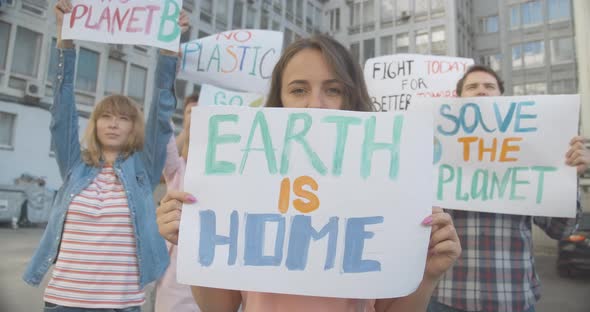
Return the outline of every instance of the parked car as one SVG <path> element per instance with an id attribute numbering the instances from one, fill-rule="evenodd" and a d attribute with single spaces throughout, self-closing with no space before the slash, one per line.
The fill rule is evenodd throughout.
<path id="1" fill-rule="evenodd" d="M 560 275 L 566 277 L 570 277 L 580 272 L 590 273 L 590 212 L 585 212 L 576 231 L 570 235 L 560 240 L 558 244 L 558 249 L 557 270 Z"/>

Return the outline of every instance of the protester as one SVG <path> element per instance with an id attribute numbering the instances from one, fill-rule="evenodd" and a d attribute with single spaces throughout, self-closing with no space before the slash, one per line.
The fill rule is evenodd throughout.
<path id="1" fill-rule="evenodd" d="M 430 312 L 462 311 L 527 312 L 535 311 L 534 304 L 540 299 L 540 282 L 535 267 L 532 234 L 532 223 L 536 224 L 551 238 L 558 239 L 570 233 L 576 223 L 576 219 L 540 217 L 453 210 L 448 212 L 452 217 L 462 245 L 463 252 L 456 264 L 444 274 L 435 291 L 429 308 Z M 468 69 L 461 80 L 457 84 L 457 92 L 460 97 L 499 96 L 504 92 L 503 82 L 493 70 L 485 66 L 475 65 Z M 565 155 L 565 161 L 568 165 L 577 167 L 578 174 L 582 174 L 590 163 L 590 155 L 584 146 L 582 137 L 574 137 L 570 143 L 570 148 Z M 578 200 L 578 219 L 581 214 L 581 208 Z"/>
<path id="2" fill-rule="evenodd" d="M 361 69 L 353 60 L 346 48 L 331 38 L 324 36 L 318 36 L 297 41 L 288 46 L 275 67 L 271 80 L 271 87 L 267 103 L 269 107 L 342 109 L 356 111 L 372 111 L 373 107 L 369 99 Z M 443 272 L 449 268 L 458 256 L 461 249 L 451 219 L 440 209 L 433 209 L 433 213 L 424 219 L 423 224 L 433 228 L 430 240 L 430 250 L 423 279 L 418 289 L 408 297 L 372 300 L 340 298 L 329 298 L 218 289 L 192 286 L 193 294 L 202 311 L 237 311 L 241 304 L 244 312 L 257 311 L 339 311 L 425 311 L 432 291 Z M 160 233 L 169 241 L 175 244 L 178 238 L 178 230 L 182 203 L 194 202 L 195 198 L 190 194 L 179 191 L 169 191 L 164 197 L 157 212 Z"/>
<path id="3" fill-rule="evenodd" d="M 56 264 L 44 295 L 45 311 L 78 311 L 83 310 L 102 311 L 139 311 L 144 299 L 144 287 L 164 274 L 169 261 L 164 240 L 159 236 L 155 219 L 155 207 L 151 194 L 157 184 L 164 165 L 166 144 L 172 133 L 169 122 L 176 104 L 173 88 L 177 59 L 176 52 L 160 51 L 156 72 L 154 96 L 144 134 L 144 118 L 138 105 L 131 98 L 120 95 L 107 96 L 98 102 L 90 117 L 82 145 L 79 141 L 77 112 L 74 95 L 74 79 L 76 55 L 72 40 L 61 40 L 61 29 L 64 13 L 71 12 L 72 6 L 69 0 L 59 0 L 55 6 L 57 33 L 58 63 L 53 87 L 55 99 L 51 108 L 52 121 L 50 127 L 57 163 L 64 182 L 54 202 L 49 222 L 38 247 L 24 274 L 24 280 L 31 285 L 39 285 L 51 265 Z M 184 29 L 188 27 L 188 19 L 182 14 L 178 24 Z"/>
<path id="4" fill-rule="evenodd" d="M 178 249 L 176 245 L 169 242 L 166 243 L 170 257 L 170 264 L 162 277 L 156 284 L 156 291 L 155 312 L 166 312 L 170 311 L 179 312 L 185 312 L 200 311 L 192 296 L 190 286 L 179 284 L 176 280 L 176 267 Z M 163 172 L 166 184 L 168 190 L 182 190 L 183 188 L 185 171 L 188 154 L 188 143 L 190 136 L 190 115 L 192 107 L 198 105 L 198 94 L 194 94 L 184 99 L 183 124 L 183 128 L 176 138 L 171 137 L 167 147 L 166 160 Z"/>

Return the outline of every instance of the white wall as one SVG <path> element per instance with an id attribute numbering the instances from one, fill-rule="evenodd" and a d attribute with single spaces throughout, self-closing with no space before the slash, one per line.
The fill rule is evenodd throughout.
<path id="1" fill-rule="evenodd" d="M 13 150 L 8 150 L 0 149 L 0 184 L 13 184 L 13 180 L 18 177 L 23 173 L 27 173 L 36 176 L 41 176 L 46 177 L 47 187 L 54 189 L 59 188 L 62 182 L 55 158 L 50 155 L 50 148 L 51 140 L 49 128 L 50 122 L 50 115 L 47 110 L 37 107 L 27 106 L 20 104 L 0 101 L 0 111 L 15 114 L 16 116 L 13 137 Z M 80 117 L 80 133 L 83 133 L 87 123 L 87 119 Z"/>
<path id="2" fill-rule="evenodd" d="M 578 89 L 582 99 L 581 117 L 582 127 L 582 132 L 586 137 L 590 137 L 590 60 L 590 37 L 586 34 L 590 28 L 590 3 L 586 0 L 573 0 L 573 8 L 575 25 L 574 25 L 577 36 L 575 36 L 576 53 L 578 64 L 578 70 L 579 84 Z"/>

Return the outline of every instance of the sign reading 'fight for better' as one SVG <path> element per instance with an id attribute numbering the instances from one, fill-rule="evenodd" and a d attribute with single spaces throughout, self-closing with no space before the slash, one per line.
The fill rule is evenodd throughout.
<path id="1" fill-rule="evenodd" d="M 364 69 L 364 74 L 369 94 L 376 111 L 386 112 L 391 111 L 404 111 L 410 109 L 417 98 L 422 97 L 456 97 L 456 83 L 473 63 L 472 59 L 442 56 L 410 54 L 397 54 L 373 58 L 366 61 Z"/>

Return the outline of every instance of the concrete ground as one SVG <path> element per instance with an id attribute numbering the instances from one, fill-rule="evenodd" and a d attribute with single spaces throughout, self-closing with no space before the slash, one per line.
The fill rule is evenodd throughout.
<path id="1" fill-rule="evenodd" d="M 0 312 L 31 312 L 42 311 L 42 305 L 43 289 L 47 282 L 47 278 L 41 286 L 37 288 L 26 285 L 22 280 L 21 276 L 29 259 L 37 245 L 43 232 L 43 228 L 24 228 L 12 230 L 9 224 L 0 224 L 0 245 L 2 249 L 0 253 Z M 538 271 L 543 283 L 543 296 L 537 307 L 537 312 L 590 312 L 588 301 L 590 294 L 590 276 L 586 276 L 569 279 L 565 279 L 558 276 L 555 269 L 555 255 L 549 254 L 539 254 L 536 258 Z M 146 306 L 143 311 L 151 311 L 150 307 Z"/>

